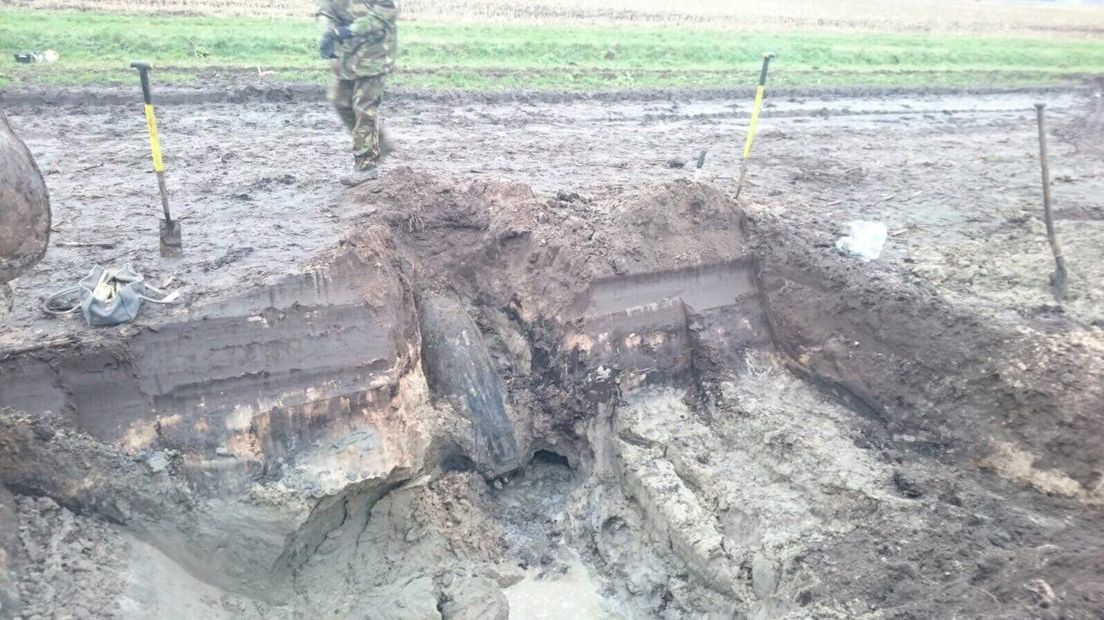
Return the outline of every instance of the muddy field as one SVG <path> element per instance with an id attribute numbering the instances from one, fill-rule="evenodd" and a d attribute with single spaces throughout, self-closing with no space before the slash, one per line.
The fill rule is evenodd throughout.
<path id="1" fill-rule="evenodd" d="M 401 96 L 388 102 L 387 119 L 399 145 L 381 181 L 347 192 L 335 179 L 349 164 L 338 122 L 319 100 L 287 93 L 164 105 L 159 113 L 173 203 L 184 218 L 185 259 L 157 258 L 157 202 L 140 111 L 123 104 L 21 100 L 4 108 L 45 172 L 54 207 L 54 246 L 34 272 L 16 282 L 16 307 L 0 331 L 0 407 L 0 454 L 6 457 L 0 517 L 18 525 L 0 538 L 0 603 L 24 617 L 139 617 L 148 610 L 211 617 L 809 617 L 1002 617 L 1094 618 L 1104 614 L 1104 453 L 1104 262 L 1104 122 L 1098 86 L 1056 91 L 833 97 L 778 93 L 768 103 L 743 204 L 730 202 L 748 105 L 722 97 L 518 98 L 489 101 Z M 46 318 L 35 306 L 50 292 L 73 283 L 95 262 L 133 266 L 183 297 L 179 306 L 144 308 L 138 323 L 118 330 L 89 330 L 76 319 Z M 1072 273 L 1069 298 L 1058 305 L 1047 290 L 1052 264 L 1042 225 L 1033 101 L 1048 101 L 1058 230 Z M 870 263 L 839 255 L 833 244 L 854 218 L 885 222 L 891 235 L 882 257 Z"/>
<path id="2" fill-rule="evenodd" d="M 1046 286 L 1051 263 L 1042 225 L 1033 101 L 1048 100 L 1052 133 L 1052 173 L 1060 237 L 1072 268 L 1072 294 L 1059 311 L 1083 325 L 1104 320 L 1104 267 L 1099 260 L 1104 187 L 1099 156 L 1099 92 L 1089 88 L 1071 92 L 832 98 L 774 96 L 767 106 L 746 201 L 749 212 L 786 217 L 830 244 L 845 231 L 847 220 L 866 219 L 885 222 L 893 235 L 884 255 L 871 269 L 893 269 L 916 277 L 988 315 L 1037 320 L 1057 312 Z M 339 123 L 321 101 L 274 103 L 257 100 L 167 106 L 159 113 L 173 204 L 184 217 L 189 252 L 183 261 L 163 262 L 156 255 L 158 202 L 140 110 L 130 105 L 85 105 L 68 96 L 58 105 L 18 105 L 7 108 L 13 124 L 38 158 L 52 194 L 57 240 L 63 243 L 108 243 L 112 248 L 55 246 L 34 274 L 17 283 L 33 299 L 76 280 L 94 263 L 130 262 L 157 281 L 169 278 L 195 301 L 275 275 L 332 242 L 342 229 L 364 214 L 333 208 L 341 189 L 334 179 L 349 167 Z M 702 177 L 731 192 L 748 111 L 747 102 L 718 98 L 702 101 L 684 94 L 670 101 L 508 101 L 497 103 L 432 102 L 408 97 L 388 103 L 387 118 L 402 147 L 389 164 L 460 177 L 517 180 L 548 194 L 564 191 L 599 197 L 627 188 L 694 175 L 693 162 L 702 148 L 709 151 Z M 66 331 L 72 323 L 39 320 L 39 312 L 22 303 L 12 322 L 50 336 Z M 18 345 L 26 332 L 5 326 L 0 342 Z"/>

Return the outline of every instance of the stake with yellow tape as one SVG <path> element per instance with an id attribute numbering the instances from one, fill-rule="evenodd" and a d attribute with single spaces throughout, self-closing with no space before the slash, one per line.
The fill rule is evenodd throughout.
<path id="1" fill-rule="evenodd" d="M 766 83 L 769 64 L 774 55 L 766 52 L 763 56 L 763 61 L 747 135 L 743 151 L 740 174 L 735 197 L 738 199 L 744 185 L 759 117 L 765 92 Z"/>
<path id="2" fill-rule="evenodd" d="M 146 62 L 134 61 L 130 66 L 138 70 L 144 101 L 144 108 L 148 129 L 153 163 L 158 182 L 164 216 L 164 220 L 160 221 L 160 252 L 162 257 L 174 257 L 183 255 L 182 240 L 182 233 L 180 223 L 171 218 L 164 175 L 164 167 L 151 94 L 149 76 L 150 65 Z"/>

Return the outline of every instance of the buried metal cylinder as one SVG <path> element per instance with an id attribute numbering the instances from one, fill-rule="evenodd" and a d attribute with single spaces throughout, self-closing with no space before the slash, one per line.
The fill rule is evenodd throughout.
<path id="1" fill-rule="evenodd" d="M 503 396 L 504 388 L 502 380 L 493 365 L 479 328 L 457 300 L 441 295 L 422 295 L 418 302 L 419 318 L 422 340 L 422 362 L 428 384 L 435 397 L 446 400 L 471 423 L 472 435 L 466 455 L 484 475 L 496 475 L 517 467 L 521 459 L 513 424 L 507 414 Z"/>
<path id="2" fill-rule="evenodd" d="M 41 173 L 28 149 L 15 133 L 4 114 L 0 113 L 0 285 L 17 277 L 39 261 L 45 253 L 49 239 L 51 216 L 47 189 Z"/>

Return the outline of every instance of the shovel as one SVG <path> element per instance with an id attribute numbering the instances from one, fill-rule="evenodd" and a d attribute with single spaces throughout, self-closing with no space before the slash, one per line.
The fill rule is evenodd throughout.
<path id="1" fill-rule="evenodd" d="M 148 63 L 140 61 L 133 61 L 130 66 L 138 70 L 144 101 L 144 109 L 147 122 L 154 168 L 157 177 L 163 210 L 164 218 L 160 223 L 160 252 L 162 257 L 178 257 L 183 255 L 181 226 L 179 221 L 172 220 L 170 213 L 164 175 L 164 168 L 152 100 L 148 74 L 150 67 Z"/>
<path id="2" fill-rule="evenodd" d="M 1061 302 L 1068 292 L 1068 273 L 1065 259 L 1057 238 L 1052 211 L 1046 128 L 1045 123 L 1045 103 L 1036 103 L 1040 153 L 1041 173 L 1043 187 L 1044 219 L 1048 239 L 1056 264 L 1056 271 L 1052 273 L 1050 279 L 1054 295 L 1057 301 Z"/>
<path id="3" fill-rule="evenodd" d="M 764 53 L 761 71 L 756 91 L 753 107 L 743 151 L 739 178 L 735 195 L 735 200 L 739 199 L 746 177 L 753 143 L 765 93 L 769 64 L 774 55 L 770 53 Z"/>

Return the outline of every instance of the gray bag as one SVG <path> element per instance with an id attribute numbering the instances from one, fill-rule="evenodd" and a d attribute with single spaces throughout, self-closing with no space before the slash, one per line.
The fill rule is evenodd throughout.
<path id="1" fill-rule="evenodd" d="M 177 296 L 176 292 L 167 295 L 162 291 L 145 283 L 143 276 L 134 271 L 129 263 L 120 269 L 109 270 L 99 265 L 94 266 L 90 273 L 81 279 L 77 287 L 64 290 L 50 297 L 43 306 L 46 311 L 53 314 L 62 314 L 73 312 L 79 308 L 90 326 L 114 326 L 133 320 L 137 315 L 143 300 L 155 303 L 172 303 Z M 79 304 L 64 310 L 55 309 L 51 304 L 61 296 L 79 293 Z M 150 297 L 151 293 L 159 297 Z"/>

